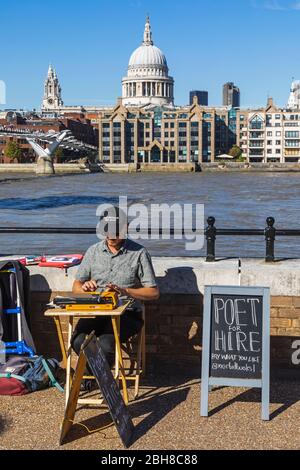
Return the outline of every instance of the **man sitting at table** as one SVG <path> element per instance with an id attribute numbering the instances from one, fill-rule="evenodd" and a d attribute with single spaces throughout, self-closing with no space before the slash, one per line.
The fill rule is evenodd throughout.
<path id="1" fill-rule="evenodd" d="M 125 214 L 117 207 L 112 207 L 104 211 L 100 218 L 100 224 L 104 224 L 106 238 L 88 249 L 82 262 L 78 269 L 73 286 L 73 293 L 78 294 L 108 290 L 115 291 L 122 297 L 136 300 L 134 306 L 125 312 L 121 318 L 120 327 L 120 338 L 122 343 L 139 333 L 143 325 L 141 317 L 141 310 L 138 301 L 150 301 L 159 299 L 159 293 L 150 256 L 144 247 L 127 238 L 127 222 Z M 94 331 L 111 367 L 114 361 L 115 344 L 111 320 L 108 316 L 94 319 L 80 319 L 77 325 L 72 338 L 72 347 L 78 355 L 81 347 L 87 335 Z"/>

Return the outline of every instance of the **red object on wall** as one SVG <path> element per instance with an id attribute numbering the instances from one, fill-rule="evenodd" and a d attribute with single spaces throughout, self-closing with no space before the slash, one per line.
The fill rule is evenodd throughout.
<path id="1" fill-rule="evenodd" d="M 40 267 L 52 267 L 64 269 L 70 268 L 70 267 L 78 265 L 82 262 L 83 256 L 84 255 L 78 254 L 72 254 L 70 255 L 61 255 L 53 257 L 42 257 L 42 259 L 40 263 L 39 264 Z"/>

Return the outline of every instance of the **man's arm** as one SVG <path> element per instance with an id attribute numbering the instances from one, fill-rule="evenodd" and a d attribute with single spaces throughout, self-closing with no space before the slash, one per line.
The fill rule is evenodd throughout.
<path id="1" fill-rule="evenodd" d="M 146 301 L 151 301 L 158 300 L 160 296 L 160 293 L 158 287 L 152 287 L 130 288 L 120 288 L 120 287 L 113 284 L 110 284 L 108 287 L 112 290 L 116 292 L 121 295 L 130 297 L 137 300 Z"/>

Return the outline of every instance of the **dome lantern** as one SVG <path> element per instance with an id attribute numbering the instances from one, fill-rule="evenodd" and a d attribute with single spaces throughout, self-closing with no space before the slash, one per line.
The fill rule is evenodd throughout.
<path id="1" fill-rule="evenodd" d="M 144 38 L 143 45 L 149 46 L 154 44 L 152 38 L 152 33 L 151 28 L 149 15 L 146 20 L 145 28 L 144 33 Z"/>

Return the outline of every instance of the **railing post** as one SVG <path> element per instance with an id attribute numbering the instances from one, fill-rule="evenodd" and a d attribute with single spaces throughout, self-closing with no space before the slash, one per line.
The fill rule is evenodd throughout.
<path id="1" fill-rule="evenodd" d="M 217 230 L 215 226 L 214 227 L 215 222 L 215 218 L 210 216 L 207 220 L 208 225 L 205 230 L 206 239 L 207 243 L 207 253 L 206 262 L 214 262 L 215 260 L 215 245 Z"/>
<path id="2" fill-rule="evenodd" d="M 266 256 L 265 261 L 268 262 L 274 262 L 275 260 L 275 253 L 274 249 L 276 236 L 276 228 L 274 227 L 275 221 L 274 217 L 269 217 L 266 222 L 267 222 L 267 227 L 265 230 L 266 250 Z"/>

